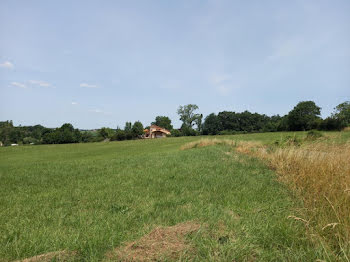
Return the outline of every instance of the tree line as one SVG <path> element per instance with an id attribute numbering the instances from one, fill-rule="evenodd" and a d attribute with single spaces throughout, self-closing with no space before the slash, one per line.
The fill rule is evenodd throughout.
<path id="1" fill-rule="evenodd" d="M 268 116 L 264 114 L 254 113 L 247 111 L 242 112 L 224 111 L 217 114 L 212 113 L 205 117 L 203 122 L 203 115 L 197 112 L 199 109 L 197 105 L 191 104 L 180 106 L 177 111 L 182 124 L 180 129 L 174 129 L 170 118 L 166 116 L 157 116 L 154 122 L 150 123 L 169 130 L 172 136 L 221 135 L 230 134 L 260 132 L 293 131 L 304 131 L 313 129 L 324 130 L 340 130 L 347 126 L 350 126 L 350 102 L 347 101 L 336 106 L 333 113 L 329 117 L 322 119 L 320 115 L 322 109 L 312 101 L 302 101 L 297 104 L 289 113 L 283 116 L 278 115 Z M 14 126 L 12 121 L 4 121 L 0 123 L 0 141 L 3 145 L 18 144 L 57 144 L 87 142 L 114 141 L 128 140 L 141 138 L 144 132 L 144 128 L 149 128 L 149 126 L 144 127 L 140 121 L 126 123 L 123 129 L 118 127 L 115 129 L 104 127 L 97 130 L 81 130 L 74 128 L 71 124 L 67 123 L 58 128 L 47 128 L 41 125 L 29 126 Z"/>
<path id="2" fill-rule="evenodd" d="M 297 104 L 289 113 L 283 116 L 277 115 L 271 116 L 267 116 L 263 114 L 253 113 L 246 111 L 240 113 L 224 111 L 217 114 L 217 115 L 213 113 L 207 116 L 204 121 L 202 134 L 208 134 L 212 135 L 221 134 L 240 133 L 263 132 L 290 131 L 305 131 L 315 129 L 327 131 L 334 130 L 340 130 L 350 125 L 350 102 L 348 101 L 340 104 L 334 108 L 334 112 L 330 116 L 325 119 L 320 118 L 321 108 L 312 101 L 302 101 Z"/>

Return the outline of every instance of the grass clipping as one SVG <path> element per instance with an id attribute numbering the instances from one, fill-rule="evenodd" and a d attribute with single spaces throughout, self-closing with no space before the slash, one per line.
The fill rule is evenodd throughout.
<path id="1" fill-rule="evenodd" d="M 238 152 L 262 159 L 266 161 L 270 167 L 276 171 L 280 180 L 285 183 L 302 198 L 306 209 L 303 215 L 306 216 L 307 226 L 309 228 L 321 238 L 322 242 L 326 244 L 325 248 L 332 251 L 335 256 L 344 258 L 349 262 L 350 252 L 350 221 L 349 217 L 350 213 L 350 143 L 338 144 L 333 144 L 323 140 L 310 142 L 304 141 L 300 144 L 296 145 L 291 144 L 287 146 L 266 145 L 256 142 L 251 142 L 214 139 L 205 139 L 186 144 L 181 149 L 185 149 L 213 145 L 220 145 L 224 144 L 234 146 Z"/>
<path id="2" fill-rule="evenodd" d="M 43 254 L 39 255 L 33 257 L 20 260 L 14 262 L 42 262 L 61 261 L 65 261 L 65 262 L 69 261 L 73 261 L 77 256 L 77 252 L 73 251 L 70 251 L 65 250 L 61 251 L 56 251 Z"/>
<path id="3" fill-rule="evenodd" d="M 107 257 L 109 261 L 161 261 L 164 259 L 170 259 L 177 260 L 184 252 L 193 250 L 191 246 L 186 240 L 186 236 L 194 232 L 199 230 L 200 226 L 199 224 L 192 222 L 183 223 L 168 227 L 158 227 L 137 241 L 125 245 L 125 246 L 117 248 L 113 251 L 108 253 Z"/>

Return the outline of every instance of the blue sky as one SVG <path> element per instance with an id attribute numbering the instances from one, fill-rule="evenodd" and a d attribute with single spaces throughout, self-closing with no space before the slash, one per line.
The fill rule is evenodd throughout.
<path id="1" fill-rule="evenodd" d="M 191 103 L 197 104 L 204 115 L 225 110 L 232 111 L 250 111 L 268 114 L 287 114 L 299 101 L 313 100 L 322 108 L 322 116 L 328 116 L 337 104 L 350 99 L 350 1 L 346 0 L 250 1 L 106 1 L 60 1 L 2 0 L 0 4 L 0 120 L 12 119 L 16 125 L 41 124 L 50 127 L 57 127 L 68 121 L 78 128 L 123 127 L 125 122 L 139 120 L 146 126 L 158 115 L 168 115 L 176 126 L 181 126 L 176 112 L 179 105 Z"/>

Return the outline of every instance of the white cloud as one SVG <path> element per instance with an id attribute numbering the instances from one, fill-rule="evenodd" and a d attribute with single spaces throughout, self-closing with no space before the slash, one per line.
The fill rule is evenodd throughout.
<path id="1" fill-rule="evenodd" d="M 90 110 L 89 111 L 89 112 L 98 113 L 103 113 L 103 111 L 99 109 L 92 109 Z"/>
<path id="2" fill-rule="evenodd" d="M 215 85 L 222 84 L 222 83 L 227 82 L 232 79 L 232 76 L 228 74 L 213 74 L 210 79 L 210 82 Z"/>
<path id="3" fill-rule="evenodd" d="M 111 112 L 106 112 L 99 109 L 92 109 L 88 111 L 90 112 L 99 114 L 110 115 L 111 115 Z"/>
<path id="4" fill-rule="evenodd" d="M 11 82 L 11 85 L 17 87 L 23 88 L 27 88 L 27 86 L 25 84 L 17 82 Z"/>
<path id="5" fill-rule="evenodd" d="M 218 89 L 219 94 L 224 95 L 224 96 L 229 94 L 231 92 L 232 88 L 228 86 L 224 85 L 220 85 L 222 86 L 217 86 L 217 91 Z"/>
<path id="6" fill-rule="evenodd" d="M 85 83 L 81 83 L 80 86 L 80 87 L 95 88 L 99 88 L 99 86 Z"/>
<path id="7" fill-rule="evenodd" d="M 233 80 L 233 76 L 230 74 L 223 74 L 213 73 L 209 79 L 210 84 L 213 85 L 215 90 L 221 95 L 226 96 L 230 94 L 232 90 L 238 88 L 237 83 L 234 83 Z"/>
<path id="8" fill-rule="evenodd" d="M 10 62 L 9 61 L 5 61 L 5 62 L 0 64 L 0 67 L 10 69 L 14 69 L 14 65 Z"/>
<path id="9" fill-rule="evenodd" d="M 295 38 L 288 39 L 275 45 L 274 49 L 271 55 L 267 56 L 266 61 L 268 62 L 272 62 L 284 59 L 293 58 L 300 56 L 308 49 L 308 47 L 304 39 L 299 37 L 295 37 Z"/>
<path id="10" fill-rule="evenodd" d="M 49 87 L 56 88 L 53 86 L 51 86 L 53 85 L 49 83 L 44 81 L 38 80 L 29 80 L 29 83 L 35 85 L 42 87 Z"/>
<path id="11" fill-rule="evenodd" d="M 79 103 L 72 101 L 74 102 L 71 102 L 72 105 L 77 105 Z"/>

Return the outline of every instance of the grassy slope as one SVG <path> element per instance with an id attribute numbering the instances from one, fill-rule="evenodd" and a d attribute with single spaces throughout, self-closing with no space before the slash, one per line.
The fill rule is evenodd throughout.
<path id="1" fill-rule="evenodd" d="M 179 148 L 182 144 L 199 138 L 170 138 L 172 139 L 85 144 L 0 148 L 0 258 L 11 260 L 62 249 L 79 250 L 82 260 L 97 261 L 102 259 L 106 251 L 110 250 L 126 241 L 132 241 L 148 233 L 154 226 L 161 225 L 167 226 L 190 220 L 195 220 L 206 225 L 206 229 L 194 236 L 192 241 L 197 249 L 195 260 L 200 261 L 207 260 L 224 261 L 257 259 L 263 261 L 280 260 L 289 261 L 311 261 L 317 259 L 324 259 L 322 251 L 307 241 L 301 223 L 286 218 L 293 213 L 294 201 L 285 188 L 276 182 L 273 172 L 257 160 L 231 152 L 228 155 L 229 148 L 221 146 L 210 147 L 180 151 Z M 288 133 L 231 136 L 233 138 L 271 142 Z M 225 239 L 223 244 L 219 239 Z"/>

